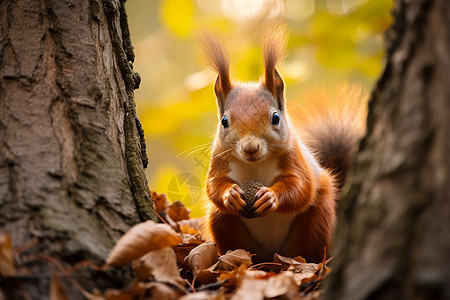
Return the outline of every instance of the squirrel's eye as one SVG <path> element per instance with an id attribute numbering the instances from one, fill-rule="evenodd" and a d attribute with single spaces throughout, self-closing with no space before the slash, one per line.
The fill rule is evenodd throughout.
<path id="1" fill-rule="evenodd" d="M 277 112 L 274 112 L 272 118 L 272 124 L 275 125 L 279 124 L 280 120 L 280 118 Z"/>
<path id="2" fill-rule="evenodd" d="M 221 120 L 221 123 L 224 128 L 228 128 L 229 127 L 228 120 L 226 116 L 223 116 Z"/>

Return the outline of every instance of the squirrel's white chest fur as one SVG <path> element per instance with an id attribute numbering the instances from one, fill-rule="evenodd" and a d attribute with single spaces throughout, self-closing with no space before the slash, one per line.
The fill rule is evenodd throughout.
<path id="1" fill-rule="evenodd" d="M 295 214 L 286 214 L 271 213 L 261 218 L 256 218 L 252 219 L 242 218 L 241 219 L 255 239 L 271 251 L 276 251 L 287 236 L 295 217 Z M 261 162 L 250 163 L 240 162 L 230 162 L 230 173 L 227 175 L 241 186 L 248 180 L 253 179 L 261 181 L 265 186 L 269 187 L 272 185 L 275 178 L 280 175 L 280 171 L 277 165 L 277 161 L 274 159 L 268 159 Z"/>
<path id="2" fill-rule="evenodd" d="M 261 162 L 245 163 L 247 162 L 234 161 L 230 162 L 230 170 L 228 176 L 237 183 L 241 186 L 247 181 L 252 179 L 261 181 L 265 186 L 271 186 L 275 178 L 280 174 L 280 170 L 278 168 L 276 159 L 267 159 Z"/>

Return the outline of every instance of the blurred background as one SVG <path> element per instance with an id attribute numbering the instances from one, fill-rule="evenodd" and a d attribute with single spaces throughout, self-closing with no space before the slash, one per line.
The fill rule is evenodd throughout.
<path id="1" fill-rule="evenodd" d="M 195 33 L 204 28 L 214 31 L 225 43 L 230 53 L 232 78 L 243 81 L 256 81 L 262 76 L 263 68 L 261 50 L 261 40 L 265 27 L 281 17 L 287 21 L 289 30 L 288 57 L 277 69 L 285 81 L 288 108 L 295 109 L 305 102 L 308 91 L 317 87 L 332 89 L 340 83 L 354 83 L 362 86 L 365 93 L 370 93 L 382 69 L 384 56 L 383 33 L 391 23 L 392 0 L 161 0 L 157 1 L 141 0 L 128 0 L 126 4 L 132 40 L 136 57 L 134 68 L 142 77 L 141 87 L 135 91 L 138 115 L 145 131 L 149 160 L 147 176 L 151 190 L 167 194 L 170 201 L 181 200 L 191 211 L 191 218 L 204 215 L 202 192 L 209 161 L 210 150 L 218 120 L 213 86 L 216 76 L 203 61 Z"/>

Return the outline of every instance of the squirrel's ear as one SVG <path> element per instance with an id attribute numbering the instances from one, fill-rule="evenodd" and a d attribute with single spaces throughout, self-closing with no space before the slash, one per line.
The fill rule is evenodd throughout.
<path id="1" fill-rule="evenodd" d="M 264 84 L 266 88 L 270 91 L 277 102 L 278 107 L 281 111 L 284 109 L 285 105 L 284 88 L 284 84 L 283 80 L 275 68 L 274 67 L 272 72 L 266 69 L 265 76 Z"/>
<path id="2" fill-rule="evenodd" d="M 284 101 L 284 83 L 281 77 L 275 68 L 278 64 L 284 60 L 286 53 L 287 40 L 286 33 L 287 29 L 286 24 L 280 23 L 282 24 L 276 24 L 266 31 L 263 44 L 264 76 L 264 86 L 268 89 L 275 99 L 280 110 L 283 110 L 285 105 Z"/>
<path id="3" fill-rule="evenodd" d="M 215 86 L 214 87 L 220 113 L 223 114 L 224 110 L 224 104 L 228 95 L 231 90 L 232 86 L 231 87 L 231 82 L 228 76 L 223 79 L 222 78 L 219 73 L 215 82 Z"/>

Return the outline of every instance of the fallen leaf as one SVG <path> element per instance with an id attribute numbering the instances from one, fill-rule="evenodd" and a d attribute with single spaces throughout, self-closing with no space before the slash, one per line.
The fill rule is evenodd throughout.
<path id="1" fill-rule="evenodd" d="M 168 211 L 170 204 L 170 203 L 167 197 L 164 193 L 161 193 L 161 194 L 154 191 L 150 191 L 154 206 L 155 211 L 159 213 L 166 212 Z"/>
<path id="2" fill-rule="evenodd" d="M 176 257 L 175 253 L 172 248 L 166 248 L 158 250 L 150 252 L 143 256 L 139 259 L 133 262 L 134 267 L 136 272 L 136 276 L 139 280 L 143 281 L 147 280 L 152 277 L 158 281 L 164 282 L 168 282 L 179 287 L 181 290 L 185 290 L 185 281 L 181 278 L 180 273 L 177 266 Z"/>
<path id="3" fill-rule="evenodd" d="M 185 295 L 178 299 L 181 300 L 223 300 L 225 299 L 222 293 L 218 293 L 202 291 L 200 292 L 194 293 Z"/>
<path id="4" fill-rule="evenodd" d="M 185 243 L 195 243 L 198 245 L 199 245 L 205 242 L 202 237 L 200 233 L 199 233 L 195 235 L 188 234 L 182 233 L 180 233 L 180 237 L 182 238 L 182 242 Z"/>
<path id="5" fill-rule="evenodd" d="M 186 258 L 186 263 L 195 278 L 200 271 L 208 268 L 216 262 L 218 258 L 218 250 L 215 244 L 210 242 L 206 242 L 198 246 L 192 250 Z"/>
<path id="6" fill-rule="evenodd" d="M 327 267 L 326 265 L 327 261 L 326 256 L 325 254 L 323 260 L 320 264 L 319 263 L 316 270 L 314 273 L 314 274 L 309 277 L 305 278 L 302 280 L 302 284 L 308 283 L 311 282 L 317 282 L 317 283 L 321 281 L 331 272 L 331 268 Z M 306 275 L 306 272 L 302 272 L 305 273 Z"/>
<path id="7" fill-rule="evenodd" d="M 105 293 L 105 300 L 118 300 L 141 299 L 148 299 L 169 300 L 173 300 L 178 299 L 181 295 L 185 294 L 185 292 L 178 290 L 173 289 L 163 283 L 157 282 L 151 281 L 153 282 L 136 282 L 129 287 L 123 290 L 108 289 Z"/>
<path id="8" fill-rule="evenodd" d="M 233 251 L 228 251 L 226 254 L 219 257 L 219 262 L 217 266 L 218 271 L 219 270 L 225 270 L 229 271 L 233 269 L 242 265 L 249 266 L 252 264 L 251 258 L 251 254 L 248 252 L 242 249 L 238 249 Z"/>
<path id="9" fill-rule="evenodd" d="M 146 289 L 145 299 L 171 300 L 175 300 L 180 298 L 180 296 L 185 294 L 184 290 L 175 290 L 171 288 L 165 284 L 157 282 L 148 282 L 150 283 L 146 283 L 145 289 Z"/>
<path id="10" fill-rule="evenodd" d="M 311 292 L 310 292 L 307 294 L 301 297 L 302 300 L 319 300 L 321 295 L 321 291 L 320 290 L 316 290 Z"/>
<path id="11" fill-rule="evenodd" d="M 266 281 L 266 287 L 264 293 L 265 297 L 269 298 L 273 298 L 283 296 L 288 299 L 292 299 L 296 295 L 298 290 L 298 286 L 294 278 L 294 272 L 286 271 L 271 277 Z"/>
<path id="12" fill-rule="evenodd" d="M 294 275 L 294 279 L 297 285 L 300 286 L 303 284 L 314 281 L 317 277 L 313 272 L 312 274 L 309 272 L 306 272 L 302 273 L 295 273 Z"/>
<path id="13" fill-rule="evenodd" d="M 197 282 L 203 285 L 204 285 L 217 282 L 218 279 L 220 275 L 221 275 L 219 271 L 215 271 L 213 270 L 216 266 L 216 264 L 215 264 L 209 268 L 204 270 L 200 270 L 195 277 L 195 282 Z"/>
<path id="14" fill-rule="evenodd" d="M 205 242 L 200 231 L 196 228 L 192 227 L 188 224 L 183 224 L 179 221 L 176 226 L 176 231 L 180 233 L 181 236 L 184 243 L 195 242 L 199 244 Z"/>
<path id="15" fill-rule="evenodd" d="M 52 274 L 49 297 L 50 300 L 68 300 L 68 298 L 66 292 L 60 283 L 57 273 L 54 271 Z"/>
<path id="16" fill-rule="evenodd" d="M 200 231 L 202 231 L 204 222 L 204 218 L 200 218 L 202 217 L 198 218 L 195 218 L 186 220 L 182 220 L 177 222 L 179 226 L 186 225 L 187 225 Z"/>
<path id="17" fill-rule="evenodd" d="M 247 269 L 245 272 L 245 277 L 255 279 L 267 279 L 273 276 L 276 276 L 277 274 L 277 273 L 261 271 L 262 270 Z"/>
<path id="18" fill-rule="evenodd" d="M 306 261 L 303 257 L 299 256 L 293 258 L 294 260 L 299 262 L 302 263 L 306 263 Z"/>
<path id="19" fill-rule="evenodd" d="M 219 277 L 220 281 L 224 287 L 233 288 L 240 286 L 244 278 L 250 279 L 254 279 L 253 277 L 249 276 L 249 274 L 246 266 L 244 265 L 243 265 L 231 271 L 221 271 Z"/>
<path id="20" fill-rule="evenodd" d="M 233 300 L 263 300 L 266 287 L 267 283 L 265 280 L 261 280 L 248 278 L 244 278 L 241 283 L 239 289 L 233 295 L 231 298 Z"/>
<path id="21" fill-rule="evenodd" d="M 192 227 L 188 224 L 182 224 L 178 223 L 179 232 L 183 233 L 184 234 L 188 234 L 193 236 L 200 235 L 201 238 L 201 234 L 199 230 L 193 227 Z"/>
<path id="22" fill-rule="evenodd" d="M 9 234 L 4 230 L 0 236 L 0 274 L 4 277 L 16 277 L 17 271 L 14 263 L 13 246 Z"/>
<path id="23" fill-rule="evenodd" d="M 203 243 L 203 241 L 198 240 L 194 239 L 193 241 L 179 244 L 172 247 L 172 248 L 175 252 L 177 259 L 177 263 L 178 265 L 182 265 L 185 263 L 185 259 L 193 249 Z"/>
<path id="24" fill-rule="evenodd" d="M 177 222 L 183 220 L 188 220 L 189 218 L 190 210 L 186 208 L 186 206 L 180 201 L 174 201 L 169 207 L 168 214 L 171 219 L 175 222 Z"/>
<path id="25" fill-rule="evenodd" d="M 296 273 L 307 272 L 309 272 L 314 273 L 317 269 L 319 265 L 314 263 L 306 263 L 300 262 L 296 259 L 291 258 L 282 256 L 278 254 L 274 254 L 274 262 L 279 263 L 281 264 L 281 268 L 282 270 L 286 270 L 293 266 Z"/>
<path id="26" fill-rule="evenodd" d="M 110 253 L 106 261 L 107 264 L 113 266 L 118 266 L 127 264 L 136 259 L 149 252 L 176 245 L 181 242 L 180 236 L 169 226 L 165 224 L 157 224 L 152 221 L 147 221 L 142 223 L 141 223 L 134 226 L 120 238 Z"/>
<path id="27" fill-rule="evenodd" d="M 326 266 L 327 262 L 326 257 L 325 255 L 323 261 L 319 264 L 316 273 L 315 271 L 315 275 L 317 275 L 319 279 L 320 280 L 324 278 L 328 275 L 331 270 L 332 269 Z"/>

